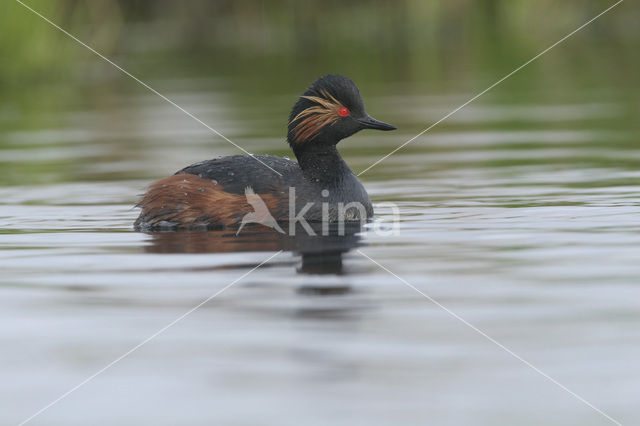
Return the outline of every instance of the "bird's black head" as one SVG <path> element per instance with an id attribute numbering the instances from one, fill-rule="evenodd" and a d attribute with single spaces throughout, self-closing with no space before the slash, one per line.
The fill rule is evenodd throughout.
<path id="1" fill-rule="evenodd" d="M 290 115 L 287 139 L 289 143 L 295 150 L 305 144 L 328 144 L 333 145 L 363 129 L 394 130 L 393 126 L 374 119 L 367 114 L 357 86 L 348 78 L 341 75 L 329 74 L 319 78 L 303 94 L 295 104 Z"/>

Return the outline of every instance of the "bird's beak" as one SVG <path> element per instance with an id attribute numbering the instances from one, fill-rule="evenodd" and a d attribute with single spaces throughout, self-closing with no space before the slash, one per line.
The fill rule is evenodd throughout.
<path id="1" fill-rule="evenodd" d="M 396 129 L 396 127 L 392 125 L 383 122 L 375 119 L 368 115 L 360 120 L 358 120 L 362 126 L 363 129 L 373 129 L 387 131 Z"/>

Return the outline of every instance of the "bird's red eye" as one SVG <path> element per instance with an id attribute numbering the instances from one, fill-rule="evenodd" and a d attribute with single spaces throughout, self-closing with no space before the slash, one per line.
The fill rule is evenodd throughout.
<path id="1" fill-rule="evenodd" d="M 345 117 L 349 115 L 350 113 L 349 109 L 345 107 L 342 107 L 338 110 L 338 114 L 343 117 Z"/>

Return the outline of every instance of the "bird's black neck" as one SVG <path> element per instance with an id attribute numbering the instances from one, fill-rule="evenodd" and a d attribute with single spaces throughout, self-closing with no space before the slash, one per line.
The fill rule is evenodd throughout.
<path id="1" fill-rule="evenodd" d="M 328 144 L 309 142 L 303 145 L 293 146 L 293 151 L 304 174 L 307 178 L 314 182 L 335 185 L 342 181 L 345 174 L 350 174 L 351 171 L 338 152 L 335 144 Z"/>

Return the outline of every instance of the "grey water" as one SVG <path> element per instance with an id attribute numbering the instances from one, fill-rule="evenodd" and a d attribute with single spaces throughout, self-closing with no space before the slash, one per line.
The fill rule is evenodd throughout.
<path id="1" fill-rule="evenodd" d="M 398 228 L 381 233 L 368 226 L 345 241 L 333 241 L 324 254 L 315 241 L 284 242 L 258 234 L 239 241 L 222 233 L 145 234 L 133 231 L 134 205 L 148 183 L 197 160 L 235 153 L 234 148 L 151 94 L 114 93 L 113 105 L 64 111 L 51 127 L 45 110 L 35 129 L 5 129 L 0 157 L 3 169 L 19 178 L 0 188 L 0 377 L 0 424 L 18 424 L 226 286 L 234 284 L 32 420 L 29 424 L 60 425 L 88 424 L 354 424 L 371 425 L 402 424 L 528 424 L 599 425 L 611 421 L 479 333 L 484 333 L 622 424 L 632 424 L 639 418 L 640 360 L 640 202 L 640 153 L 634 131 L 614 125 L 624 117 L 624 104 L 615 101 L 505 104 L 495 97 L 461 110 L 448 124 L 427 134 L 361 176 L 378 209 L 378 222 L 392 223 L 393 214 L 383 203 L 394 202 L 400 211 Z M 467 95 L 420 97 L 407 94 L 414 116 L 405 116 L 393 97 L 373 94 L 366 99 L 370 113 L 401 128 L 393 134 L 362 133 L 339 144 L 353 171 L 360 171 L 456 106 Z M 233 93 L 203 92 L 197 83 L 169 95 L 250 151 L 287 154 L 282 136 L 232 138 L 239 128 L 260 128 L 260 123 L 215 100 Z M 242 276 L 279 250 L 284 251 L 254 271 Z M 320 253 L 308 260 L 309 245 Z M 170 81 L 155 81 L 156 86 L 171 87 Z M 516 121 L 517 128 L 503 128 L 505 123 Z"/>

